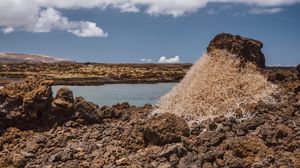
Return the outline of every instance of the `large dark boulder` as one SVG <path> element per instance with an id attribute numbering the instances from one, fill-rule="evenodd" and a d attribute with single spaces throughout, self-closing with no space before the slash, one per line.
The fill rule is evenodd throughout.
<path id="1" fill-rule="evenodd" d="M 12 83 L 5 86 L 0 92 L 0 121 L 9 125 L 13 125 L 20 126 L 23 124 L 28 125 L 35 123 L 31 121 L 36 121 L 41 122 L 46 118 L 47 118 L 51 109 L 51 103 L 53 99 L 51 86 L 53 83 L 53 81 L 40 79 L 33 77 L 28 77 L 24 81 L 16 83 Z"/>
<path id="2" fill-rule="evenodd" d="M 91 102 L 87 101 L 82 97 L 76 97 L 75 99 L 76 117 L 78 119 L 82 119 L 85 121 L 83 122 L 92 123 L 97 123 L 101 122 L 101 118 L 98 112 L 98 105 L 95 104 Z"/>
<path id="3" fill-rule="evenodd" d="M 164 113 L 164 114 L 150 118 L 146 123 L 143 130 L 145 142 L 157 145 L 164 145 L 170 143 L 180 142 L 182 136 L 186 136 L 185 137 L 189 136 L 189 134 L 190 130 L 188 125 L 183 119 L 179 117 L 174 114 L 168 113 Z"/>
<path id="4" fill-rule="evenodd" d="M 58 90 L 55 98 L 52 103 L 52 107 L 53 113 L 56 117 L 61 118 L 68 118 L 72 116 L 75 112 L 75 108 L 74 101 L 73 93 L 69 88 L 63 87 Z"/>
<path id="5" fill-rule="evenodd" d="M 214 39 L 210 42 L 208 47 L 207 48 L 207 52 L 209 53 L 215 50 L 222 49 L 226 50 L 236 55 L 241 58 L 245 61 L 249 61 L 255 64 L 259 67 L 264 68 L 265 66 L 265 59 L 264 55 L 261 50 L 262 46 L 263 48 L 263 43 L 260 41 L 248 38 L 242 37 L 238 35 L 234 35 L 226 33 L 221 33 L 214 37 Z"/>

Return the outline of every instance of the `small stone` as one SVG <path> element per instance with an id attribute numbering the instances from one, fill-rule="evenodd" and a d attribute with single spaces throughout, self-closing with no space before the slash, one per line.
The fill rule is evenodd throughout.
<path id="1" fill-rule="evenodd" d="M 158 168 L 172 168 L 172 167 L 171 163 L 167 162 L 165 162 L 160 164 L 159 164 Z"/>
<path id="2" fill-rule="evenodd" d="M 26 164 L 26 160 L 24 156 L 20 154 L 13 154 L 12 158 L 13 166 L 19 168 L 24 167 Z"/>
<path id="3" fill-rule="evenodd" d="M 128 159 L 125 157 L 122 158 L 117 160 L 116 161 L 116 165 L 119 166 L 124 166 L 129 164 Z"/>
<path id="4" fill-rule="evenodd" d="M 174 155 L 178 157 L 182 157 L 185 154 L 187 150 L 186 148 L 181 145 L 183 144 L 175 144 L 170 146 L 169 146 L 165 149 L 159 154 L 160 157 L 164 157 L 168 158 L 172 155 L 174 154 Z"/>
<path id="5" fill-rule="evenodd" d="M 50 156 L 49 160 L 47 161 L 52 162 L 56 162 L 60 161 L 62 157 L 60 152 L 59 152 L 55 154 Z"/>
<path id="6" fill-rule="evenodd" d="M 205 162 L 202 167 L 203 168 L 213 168 L 213 167 L 212 163 L 208 162 Z"/>

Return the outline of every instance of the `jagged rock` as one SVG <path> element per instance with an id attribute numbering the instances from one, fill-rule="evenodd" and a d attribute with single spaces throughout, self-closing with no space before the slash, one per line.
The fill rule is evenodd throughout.
<path id="1" fill-rule="evenodd" d="M 185 136 L 185 137 L 189 136 L 190 129 L 189 128 L 188 124 L 181 118 L 173 114 L 168 113 L 164 113 L 164 114 L 150 118 L 146 123 L 143 131 L 145 140 L 147 143 L 151 143 L 157 145 L 164 145 L 170 143 L 178 142 L 181 141 L 181 136 Z"/>
<path id="2" fill-rule="evenodd" d="M 230 150 L 224 154 L 224 159 L 228 162 L 227 165 L 234 164 L 241 164 L 241 161 L 235 160 L 235 159 L 239 158 L 243 158 L 244 162 L 243 165 L 248 165 L 248 166 L 256 162 L 260 161 L 265 157 L 273 154 L 273 151 L 268 148 L 260 138 L 253 136 L 243 136 L 245 137 L 240 137 L 230 138 L 226 140 L 226 144 L 225 146 Z M 230 160 L 234 161 L 233 163 L 229 162 Z"/>
<path id="3" fill-rule="evenodd" d="M 128 102 L 125 102 L 121 103 L 116 103 L 118 104 L 111 106 L 114 108 L 118 109 L 119 110 L 123 110 L 129 108 L 130 108 L 130 106 Z"/>
<path id="4" fill-rule="evenodd" d="M 182 144 L 178 143 L 174 144 L 172 144 L 168 146 L 166 146 L 166 148 L 157 156 L 162 157 L 168 158 L 172 155 L 174 155 L 179 158 L 185 155 L 187 151 L 187 150 Z"/>
<path id="5" fill-rule="evenodd" d="M 249 61 L 255 64 L 259 67 L 264 68 L 265 66 L 265 59 L 264 55 L 261 50 L 262 46 L 263 48 L 263 43 L 257 40 L 252 39 L 239 36 L 240 35 L 234 35 L 226 33 L 221 33 L 214 37 L 214 39 L 212 40 L 207 48 L 207 52 L 209 53 L 215 50 L 220 49 L 224 49 L 232 53 L 237 55 L 238 57 L 242 58 L 246 61 Z"/>
<path id="6" fill-rule="evenodd" d="M 55 116 L 60 117 L 69 117 L 73 115 L 75 110 L 74 100 L 73 93 L 69 88 L 63 87 L 58 90 L 55 98 L 52 103 L 52 109 Z"/>
<path id="7" fill-rule="evenodd" d="M 0 92 L 0 119 L 5 123 L 9 123 L 9 125 L 16 125 L 21 124 L 26 121 L 30 126 L 31 122 L 29 121 L 41 121 L 48 117 L 48 112 L 51 112 L 52 92 L 51 86 L 53 83 L 53 81 L 49 80 L 38 79 L 34 77 L 30 77 L 25 80 L 21 82 L 17 83 L 12 83 L 5 86 Z"/>
<path id="8" fill-rule="evenodd" d="M 94 104 L 95 103 L 85 101 L 84 98 L 80 97 L 76 97 L 75 99 L 76 117 L 76 118 L 83 119 L 84 121 L 93 123 L 95 122 L 99 122 L 100 118 L 98 111 L 97 112 L 98 105 Z"/>

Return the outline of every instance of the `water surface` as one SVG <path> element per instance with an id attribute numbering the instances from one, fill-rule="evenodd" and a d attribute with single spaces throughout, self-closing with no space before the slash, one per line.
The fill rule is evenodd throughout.
<path id="1" fill-rule="evenodd" d="M 86 100 L 91 101 L 99 105 L 112 105 L 118 103 L 124 102 L 128 102 L 133 105 L 142 106 L 147 103 L 154 104 L 158 103 L 160 97 L 170 91 L 176 83 L 160 83 L 156 84 L 109 84 L 98 86 L 66 86 L 73 91 L 74 96 L 83 96 Z M 65 86 L 53 86 L 52 88 L 55 97 L 56 91 L 60 88 Z"/>

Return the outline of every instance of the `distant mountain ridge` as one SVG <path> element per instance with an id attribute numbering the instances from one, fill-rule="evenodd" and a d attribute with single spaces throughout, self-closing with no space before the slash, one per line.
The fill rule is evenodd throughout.
<path id="1" fill-rule="evenodd" d="M 51 57 L 46 55 L 30 54 L 17 53 L 9 52 L 0 52 L 0 62 L 5 63 L 21 63 L 25 62 L 34 63 L 50 63 L 67 62 L 76 62 L 73 60 L 66 59 Z"/>

